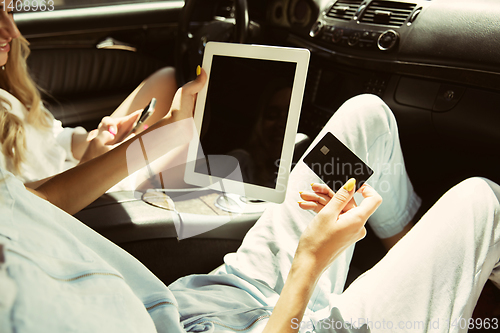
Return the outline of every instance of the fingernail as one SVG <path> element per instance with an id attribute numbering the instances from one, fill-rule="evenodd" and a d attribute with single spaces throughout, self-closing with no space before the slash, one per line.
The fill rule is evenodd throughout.
<path id="1" fill-rule="evenodd" d="M 349 192 L 351 192 L 354 188 L 356 183 L 356 179 L 354 178 L 350 178 L 345 184 L 343 187 L 345 189 Z"/>
<path id="2" fill-rule="evenodd" d="M 302 194 L 304 192 L 299 191 L 299 194 Z"/>
<path id="3" fill-rule="evenodd" d="M 196 69 L 196 73 L 198 77 L 201 73 L 201 68 L 199 64 Z"/>
<path id="4" fill-rule="evenodd" d="M 145 129 L 143 130 L 145 130 L 149 127 L 146 123 L 143 128 Z"/>
<path id="5" fill-rule="evenodd" d="M 312 188 L 314 184 L 314 183 L 309 184 L 311 185 Z"/>
<path id="6" fill-rule="evenodd" d="M 108 127 L 108 132 L 109 132 L 114 136 L 116 136 L 116 130 L 111 126 Z"/>
<path id="7" fill-rule="evenodd" d="M 304 201 L 299 201 L 297 202 L 300 206 L 300 204 L 304 203 Z"/>

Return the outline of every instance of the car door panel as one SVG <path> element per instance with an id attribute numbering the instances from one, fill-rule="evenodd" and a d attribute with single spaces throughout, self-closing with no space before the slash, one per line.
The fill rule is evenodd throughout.
<path id="1" fill-rule="evenodd" d="M 29 63 L 33 74 L 41 88 L 49 92 L 54 98 L 47 97 L 49 107 L 55 118 L 60 120 L 66 125 L 75 125 L 94 120 L 99 120 L 104 116 L 109 115 L 144 78 L 166 64 L 160 60 L 144 54 L 136 54 L 130 51 L 116 50 L 78 49 L 64 49 L 34 50 Z"/>

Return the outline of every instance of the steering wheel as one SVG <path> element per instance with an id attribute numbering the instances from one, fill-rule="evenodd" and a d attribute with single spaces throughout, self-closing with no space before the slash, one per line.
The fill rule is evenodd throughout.
<path id="1" fill-rule="evenodd" d="M 249 20 L 247 0 L 233 0 L 234 6 L 234 19 L 213 16 L 213 20 L 205 22 L 201 22 L 195 31 L 191 31 L 193 24 L 193 15 L 196 9 L 196 4 L 202 4 L 206 7 L 206 0 L 186 0 L 180 16 L 178 31 L 175 47 L 175 56 L 176 77 L 178 85 L 181 86 L 196 77 L 196 67 L 202 63 L 202 59 L 205 46 L 208 41 L 244 43 L 247 41 L 249 28 Z M 216 6 L 221 4 L 219 0 L 207 0 L 211 1 L 212 13 L 216 13 Z"/>

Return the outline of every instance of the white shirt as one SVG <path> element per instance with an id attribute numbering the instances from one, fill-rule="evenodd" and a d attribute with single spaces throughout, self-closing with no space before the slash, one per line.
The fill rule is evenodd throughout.
<path id="1" fill-rule="evenodd" d="M 15 97 L 5 90 L 0 89 L 0 97 L 8 101 L 11 105 L 1 101 L 2 106 L 8 111 L 20 118 L 24 125 L 25 133 L 26 151 L 25 160 L 21 165 L 21 174 L 16 176 L 24 182 L 36 181 L 56 174 L 75 166 L 79 162 L 73 156 L 71 151 L 72 135 L 75 129 L 73 128 L 63 128 L 62 123 L 56 119 L 42 106 L 43 110 L 47 113 L 52 123 L 52 128 L 39 128 L 27 122 L 28 111 L 24 105 Z M 0 167 L 8 170 L 12 170 L 12 161 L 6 158 L 2 152 L 0 155 Z"/>

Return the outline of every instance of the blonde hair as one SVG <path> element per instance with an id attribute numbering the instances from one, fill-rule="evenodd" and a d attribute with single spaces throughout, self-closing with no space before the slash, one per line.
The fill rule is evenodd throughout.
<path id="1" fill-rule="evenodd" d="M 4 89 L 15 97 L 27 108 L 28 112 L 27 122 L 39 128 L 50 128 L 49 118 L 45 110 L 41 106 L 41 97 L 40 90 L 29 74 L 26 61 L 30 53 L 29 47 L 29 43 L 22 35 L 17 38 L 14 38 L 11 43 L 11 47 L 5 69 L 0 71 L 0 88 Z M 5 104 L 11 107 L 13 106 L 8 101 L 0 97 L 0 138 L 0 142 L 3 153 L 7 161 L 7 169 L 15 174 L 19 175 L 21 171 L 21 164 L 25 159 L 26 151 L 25 128 L 21 119 L 6 109 Z"/>

